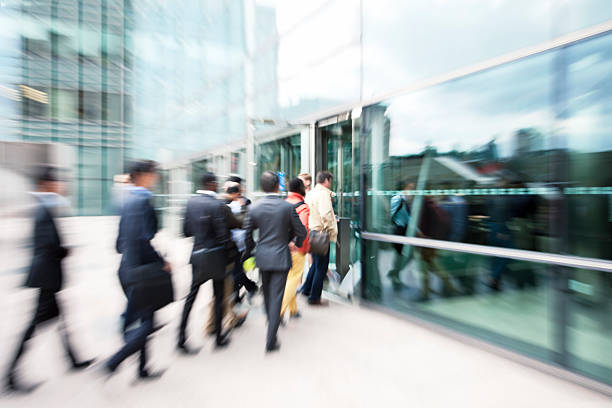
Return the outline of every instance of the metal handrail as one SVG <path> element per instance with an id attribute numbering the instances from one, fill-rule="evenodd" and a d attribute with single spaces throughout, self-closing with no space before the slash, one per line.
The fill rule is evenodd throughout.
<path id="1" fill-rule="evenodd" d="M 478 255 L 499 257 L 532 262 L 550 264 L 567 267 L 576 268 L 582 268 L 612 273 L 612 261 L 567 255 L 499 247 L 453 242 L 421 238 L 392 235 L 362 231 L 361 238 L 368 240 L 409 245 L 467 253 Z"/>

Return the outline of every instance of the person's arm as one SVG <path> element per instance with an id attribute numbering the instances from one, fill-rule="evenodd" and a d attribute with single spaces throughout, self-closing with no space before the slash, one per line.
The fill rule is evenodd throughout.
<path id="1" fill-rule="evenodd" d="M 307 232 L 306 229 L 300 220 L 296 212 L 296 208 L 290 207 L 291 213 L 290 217 L 292 230 L 294 237 L 295 235 L 294 242 L 297 247 L 302 247 L 303 243 L 307 236 Z"/>
<path id="2" fill-rule="evenodd" d="M 244 219 L 245 217 L 245 213 L 235 214 L 232 211 L 228 205 L 224 205 L 225 209 L 227 222 L 228 226 L 230 229 L 243 228 Z"/>
<path id="3" fill-rule="evenodd" d="M 192 201 L 188 201 L 185 211 L 183 219 L 183 236 L 188 237 L 192 237 L 194 234 L 192 227 L 190 217 L 191 219 L 190 215 L 193 210 L 192 209 Z"/>
<path id="4" fill-rule="evenodd" d="M 245 250 L 242 258 L 243 261 L 247 259 L 251 256 L 252 252 L 255 247 L 255 243 L 253 239 L 253 232 L 257 227 L 255 220 L 252 217 L 252 212 L 248 212 L 243 227 L 245 231 Z"/>
<path id="5" fill-rule="evenodd" d="M 212 220 L 215 232 L 216 242 L 222 246 L 226 246 L 230 239 L 229 235 L 228 220 L 228 211 L 231 215 L 231 212 L 227 206 L 220 201 L 214 211 L 214 215 Z"/>
<path id="6" fill-rule="evenodd" d="M 145 223 L 143 227 L 144 229 L 144 233 L 142 249 L 144 251 L 143 258 L 150 260 L 153 262 L 156 260 L 165 263 L 165 261 L 161 255 L 154 249 L 150 242 L 156 234 L 158 225 L 155 211 L 150 201 L 151 200 L 145 200 L 143 206 L 143 210 Z"/>
<path id="7" fill-rule="evenodd" d="M 323 229 L 329 234 L 331 242 L 336 242 L 337 236 L 337 223 L 332 204 L 331 196 L 323 196 L 319 203 L 319 208 L 321 219 L 323 225 Z"/>

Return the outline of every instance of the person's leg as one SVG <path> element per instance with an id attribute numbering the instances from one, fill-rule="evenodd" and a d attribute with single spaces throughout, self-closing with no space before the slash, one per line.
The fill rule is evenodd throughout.
<path id="1" fill-rule="evenodd" d="M 144 343 L 140 350 L 139 359 L 139 373 L 140 377 L 146 377 L 150 374 L 147 369 L 147 357 L 148 353 L 147 348 L 147 338 L 145 337 Z M 142 318 L 143 325 L 146 327 L 150 327 L 149 334 L 152 332 L 154 325 L 154 316 L 153 312 L 149 312 Z"/>
<path id="2" fill-rule="evenodd" d="M 281 318 L 287 309 L 288 308 L 291 315 L 295 315 L 297 311 L 296 291 L 301 281 L 304 268 L 305 259 L 305 255 L 298 252 L 292 252 L 292 266 L 288 274 L 281 310 Z"/>
<path id="3" fill-rule="evenodd" d="M 226 279 L 214 279 L 213 282 L 214 308 L 215 332 L 217 343 L 218 344 L 222 342 L 223 332 L 223 315 L 224 303 L 226 288 Z M 232 291 L 232 285 L 230 285 L 230 294 Z"/>
<path id="4" fill-rule="evenodd" d="M 271 272 L 265 271 L 261 271 L 262 281 L 262 285 L 264 300 L 264 306 L 268 323 L 270 319 L 269 313 L 270 309 L 269 307 L 270 291 L 270 276 Z"/>
<path id="5" fill-rule="evenodd" d="M 314 276 L 313 280 L 312 289 L 309 298 L 309 302 L 316 302 L 320 301 L 321 296 L 323 287 L 323 283 L 328 270 L 329 262 L 329 250 L 326 255 L 317 255 L 313 256 L 313 262 L 315 266 Z"/>
<path id="6" fill-rule="evenodd" d="M 198 294 L 201 285 L 194 284 L 192 281 L 192 285 L 189 293 L 186 298 L 179 329 L 178 344 L 180 346 L 184 345 L 186 341 L 186 329 L 188 322 L 189 316 Z"/>
<path id="7" fill-rule="evenodd" d="M 307 276 L 306 280 L 302 286 L 300 290 L 304 296 L 310 297 L 311 292 L 314 279 L 315 273 L 316 268 L 315 255 L 311 255 L 312 260 Z"/>
<path id="8" fill-rule="evenodd" d="M 139 351 L 141 352 L 140 357 L 139 372 L 142 373 L 146 368 L 147 355 L 146 350 L 146 344 L 147 338 L 151 332 L 153 327 L 153 315 L 152 312 L 144 315 L 138 324 L 138 326 L 132 329 L 128 329 L 124 334 L 125 344 L 117 353 L 110 358 L 106 364 L 109 371 L 114 372 L 125 359 Z"/>
<path id="9" fill-rule="evenodd" d="M 266 344 L 266 349 L 270 351 L 277 346 L 277 334 L 280 323 L 280 312 L 284 294 L 287 277 L 287 272 L 276 272 L 268 272 L 268 313 L 268 326 Z"/>

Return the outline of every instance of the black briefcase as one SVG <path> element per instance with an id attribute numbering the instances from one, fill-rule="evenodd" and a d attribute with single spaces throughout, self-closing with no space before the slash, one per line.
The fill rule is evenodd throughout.
<path id="1" fill-rule="evenodd" d="M 329 233 L 321 231 L 311 230 L 309 236 L 310 252 L 314 255 L 323 256 L 327 254 L 329 250 L 330 242 Z"/>
<path id="2" fill-rule="evenodd" d="M 200 285 L 211 279 L 224 279 L 226 275 L 226 267 L 228 263 L 226 247 L 222 246 L 211 248 L 203 248 L 193 251 L 191 256 L 192 270 L 192 281 L 194 285 Z"/>
<path id="3" fill-rule="evenodd" d="M 159 262 L 154 262 L 132 268 L 128 271 L 127 276 L 126 283 L 128 287 L 128 299 L 132 309 L 136 311 L 147 310 L 155 311 L 164 307 L 174 301 L 174 291 L 171 274 L 163 270 L 163 263 Z"/>

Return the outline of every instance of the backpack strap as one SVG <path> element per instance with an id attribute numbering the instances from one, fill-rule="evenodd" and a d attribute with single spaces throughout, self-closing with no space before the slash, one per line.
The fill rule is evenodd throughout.
<path id="1" fill-rule="evenodd" d="M 295 210 L 296 210 L 296 213 L 298 208 L 305 204 L 304 200 L 299 202 L 293 205 Z"/>

